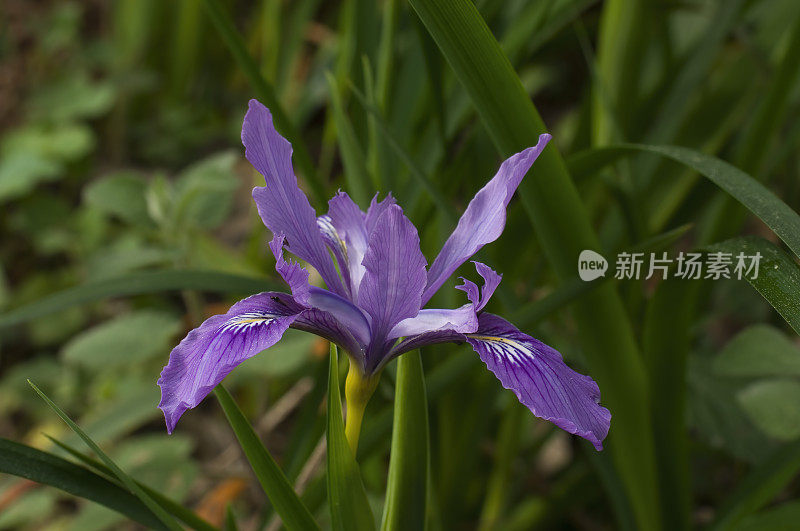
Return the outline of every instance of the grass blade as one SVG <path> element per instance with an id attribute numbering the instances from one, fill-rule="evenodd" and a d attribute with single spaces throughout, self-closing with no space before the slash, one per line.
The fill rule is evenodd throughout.
<path id="1" fill-rule="evenodd" d="M 260 101 L 269 108 L 274 118 L 277 129 L 291 142 L 294 152 L 294 160 L 306 178 L 317 201 L 324 204 L 327 200 L 324 188 L 317 178 L 315 168 L 308 151 L 298 132 L 282 107 L 276 96 L 275 91 L 271 84 L 262 76 L 258 65 L 248 51 L 241 35 L 237 30 L 231 18 L 227 13 L 219 0 L 202 0 L 215 27 L 227 45 L 239 66 L 247 78 Z"/>
<path id="2" fill-rule="evenodd" d="M 191 510 L 160 493 L 137 481 L 136 483 L 161 506 L 171 514 L 175 516 L 195 530 L 202 531 L 217 531 L 217 528 L 198 516 Z M 109 477 L 113 478 L 114 474 L 110 469 L 100 462 L 80 452 L 71 446 L 48 435 L 45 435 L 49 440 L 61 448 L 80 461 Z"/>
<path id="3" fill-rule="evenodd" d="M 148 527 L 158 529 L 166 528 L 156 515 L 134 495 L 109 480 L 73 463 L 56 456 L 22 444 L 5 439 L 0 439 L 0 472 L 28 479 L 42 484 L 51 486 L 68 493 L 97 503 L 126 516 L 132 520 Z"/>
<path id="4" fill-rule="evenodd" d="M 332 114 L 343 162 L 345 178 L 348 185 L 348 191 L 355 202 L 365 209 L 368 204 L 369 200 L 369 193 L 371 181 L 362 149 L 356 137 L 353 126 L 345 112 L 344 106 L 337 82 L 328 71 L 326 75 L 330 92 Z"/>
<path id="5" fill-rule="evenodd" d="M 166 271 L 141 272 L 96 282 L 91 282 L 64 290 L 0 315 L 0 329 L 22 323 L 78 305 L 114 297 L 129 296 L 167 291 L 196 290 L 224 293 L 253 293 L 275 289 L 276 284 L 268 280 L 224 273 L 186 270 L 170 270 Z"/>
<path id="6" fill-rule="evenodd" d="M 327 462 L 328 497 L 333 529 L 337 531 L 350 531 L 373 530 L 375 526 L 360 474 L 359 468 L 345 435 L 338 375 L 338 360 L 337 347 L 331 342 L 330 355 L 328 401 Z"/>
<path id="7" fill-rule="evenodd" d="M 119 468 L 85 432 L 62 410 L 28 379 L 28 382 L 34 390 L 47 404 L 84 442 L 103 462 L 131 493 L 141 500 L 167 529 L 178 531 L 183 530 L 175 519 L 150 497 L 132 478 Z"/>
<path id="8" fill-rule="evenodd" d="M 387 489 L 382 525 L 383 531 L 425 528 L 429 450 L 428 416 L 425 383 L 420 353 L 417 349 L 398 358 L 397 363 L 397 372 L 395 394 L 394 419 Z"/>
<path id="9" fill-rule="evenodd" d="M 574 311 L 590 372 L 602 389 L 604 401 L 613 413 L 615 419 L 608 446 L 614 457 L 640 527 L 652 530 L 661 529 L 652 433 L 641 429 L 651 424 L 646 372 L 634 338 L 632 327 L 621 300 L 611 284 L 606 283 L 589 292 L 576 303 Z M 546 127 L 510 63 L 473 3 L 468 0 L 409 0 L 469 95 L 482 121 L 501 154 L 507 156 L 534 144 Z M 551 143 L 540 156 L 520 187 L 522 203 L 532 221 L 542 247 L 559 280 L 565 281 L 574 277 L 577 258 L 582 250 L 600 248 L 586 211 L 555 146 Z"/>
<path id="10" fill-rule="evenodd" d="M 623 144 L 604 148 L 598 148 L 575 159 L 581 167 L 585 167 L 592 160 L 599 164 L 607 164 L 623 156 L 638 152 L 647 152 L 660 155 L 692 168 L 717 185 L 757 216 L 781 238 L 797 256 L 800 256 L 800 216 L 770 190 L 746 173 L 723 160 L 686 148 L 675 146 L 632 144 Z"/>
<path id="11" fill-rule="evenodd" d="M 298 497 L 282 471 L 263 444 L 234 400 L 224 387 L 218 385 L 215 389 L 215 394 L 249 462 L 265 493 L 288 530 L 313 530 L 319 528 L 308 510 Z"/>
<path id="12" fill-rule="evenodd" d="M 800 334 L 800 268 L 791 257 L 769 241 L 755 237 L 744 237 L 730 240 L 705 247 L 708 251 L 731 253 L 734 257 L 741 252 L 747 256 L 751 256 L 757 253 L 761 254 L 758 277 L 754 279 L 748 277 L 747 281 L 755 288 L 798 334 Z"/>

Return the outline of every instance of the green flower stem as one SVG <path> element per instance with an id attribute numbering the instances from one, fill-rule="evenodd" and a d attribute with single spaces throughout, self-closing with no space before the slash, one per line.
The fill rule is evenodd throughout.
<path id="1" fill-rule="evenodd" d="M 365 409 L 378 384 L 380 377 L 379 373 L 366 378 L 359 366 L 351 361 L 345 384 L 346 411 L 345 436 L 355 456 L 357 450 L 359 437 Z"/>

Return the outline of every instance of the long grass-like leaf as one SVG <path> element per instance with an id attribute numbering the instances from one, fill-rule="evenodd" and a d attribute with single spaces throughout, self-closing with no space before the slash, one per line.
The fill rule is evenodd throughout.
<path id="1" fill-rule="evenodd" d="M 194 513 L 194 512 L 157 491 L 140 482 L 136 481 L 139 486 L 160 505 L 167 511 L 197 531 L 215 531 L 218 529 Z M 68 453 L 85 464 L 102 473 L 110 478 L 114 478 L 113 471 L 102 463 L 80 452 L 73 447 L 48 435 L 45 435 L 49 440 Z"/>
<path id="2" fill-rule="evenodd" d="M 249 462 L 265 493 L 288 530 L 313 530 L 319 528 L 306 507 L 300 500 L 284 474 L 263 444 L 238 406 L 226 389 L 220 385 L 215 388 L 215 394 Z"/>
<path id="3" fill-rule="evenodd" d="M 609 445 L 640 526 L 647 529 L 658 530 L 660 526 L 655 463 L 652 434 L 642 428 L 650 425 L 649 396 L 645 369 L 633 336 L 633 331 L 620 299 L 610 284 L 605 284 L 586 294 L 575 306 L 575 315 L 591 373 L 602 389 L 604 401 L 614 416 Z M 538 137 L 546 128 L 513 68 L 473 3 L 468 0 L 409 0 L 469 95 L 486 128 L 502 155 L 507 156 L 536 143 Z M 542 153 L 520 187 L 521 199 L 536 231 L 543 249 L 560 280 L 573 279 L 578 256 L 582 250 L 600 248 L 586 212 L 555 146 L 550 144 Z"/>
<path id="4" fill-rule="evenodd" d="M 107 479 L 62 458 L 22 444 L 5 439 L 0 439 L 0 472 L 28 479 L 35 482 L 54 487 L 65 492 L 97 503 L 126 516 L 132 520 L 148 527 L 158 529 L 167 529 L 160 519 L 141 501 L 128 491 Z"/>
<path id="5" fill-rule="evenodd" d="M 395 393 L 394 418 L 386 498 L 382 524 L 382 531 L 396 530 L 425 529 L 429 448 L 427 399 L 420 351 L 416 350 L 403 355 L 398 360 Z"/>
<path id="6" fill-rule="evenodd" d="M 84 442 L 103 462 L 124 485 L 134 495 L 161 521 L 166 528 L 178 531 L 182 529 L 175 519 L 148 495 L 132 478 L 116 465 L 112 459 L 63 411 L 32 382 L 28 379 L 28 382 L 34 390 L 47 404 Z"/>
<path id="7" fill-rule="evenodd" d="M 750 275 L 745 275 L 747 280 L 779 313 L 796 332 L 800 335 L 800 268 L 791 257 L 769 241 L 755 237 L 741 237 L 708 246 L 705 249 L 714 252 L 730 253 L 735 258 L 740 252 L 747 256 L 754 256 L 760 254 L 758 275 L 755 279 Z"/>
<path id="8" fill-rule="evenodd" d="M 223 39 L 254 90 L 261 102 L 269 108 L 274 118 L 277 129 L 283 133 L 293 145 L 294 159 L 310 185 L 317 201 L 324 203 L 327 199 L 324 188 L 317 178 L 317 174 L 308 151 L 299 134 L 278 100 L 273 87 L 261 74 L 258 64 L 250 54 L 241 35 L 237 30 L 232 20 L 219 0 L 202 0 L 215 27 Z"/>
<path id="9" fill-rule="evenodd" d="M 328 499 L 331 514 L 332 528 L 336 531 L 352 531 L 373 530 L 375 527 L 373 518 L 365 492 L 358 465 L 345 435 L 338 375 L 338 356 L 337 347 L 331 342 L 330 355 L 328 402 L 327 462 Z"/>

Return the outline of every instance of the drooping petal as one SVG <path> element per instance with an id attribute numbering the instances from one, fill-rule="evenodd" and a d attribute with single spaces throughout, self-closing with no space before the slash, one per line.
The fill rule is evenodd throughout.
<path id="1" fill-rule="evenodd" d="M 600 451 L 609 429 L 611 414 L 607 409 L 599 405 L 600 391 L 597 385 L 590 377 L 579 374 L 567 366 L 557 351 L 532 337 L 519 331 L 511 324 L 496 315 L 484 313 L 479 318 L 479 330 L 474 334 L 466 334 L 466 338 L 490 371 L 494 373 L 504 387 L 513 391 L 521 402 L 537 416 L 555 424 L 566 431 L 587 439 Z"/>
<path id="2" fill-rule="evenodd" d="M 356 359 L 362 369 L 365 369 L 365 346 L 354 337 L 350 329 L 343 324 L 331 313 L 315 308 L 308 308 L 298 315 L 290 327 L 315 334 L 335 343 L 345 350 L 347 354 Z"/>
<path id="3" fill-rule="evenodd" d="M 359 341 L 362 346 L 366 346 L 369 342 L 370 338 L 370 325 L 368 316 L 363 313 L 359 308 L 346 299 L 328 291 L 317 287 L 310 287 L 309 305 L 313 307 L 331 314 L 346 328 L 351 331 L 352 335 Z"/>
<path id="4" fill-rule="evenodd" d="M 476 194 L 459 220 L 457 226 L 440 251 L 428 273 L 427 283 L 422 299 L 424 305 L 458 267 L 485 245 L 497 239 L 503 231 L 506 218 L 506 208 L 521 181 L 550 139 L 550 135 L 544 134 L 539 137 L 538 144 L 512 156 L 503 162 L 495 176 Z"/>
<path id="5" fill-rule="evenodd" d="M 402 320 L 394 326 L 388 335 L 388 339 L 394 339 L 400 337 L 417 335 L 422 333 L 446 330 L 450 330 L 462 333 L 476 332 L 478 325 L 478 321 L 474 304 L 468 304 L 456 309 L 421 309 L 416 316 Z"/>
<path id="6" fill-rule="evenodd" d="M 265 292 L 247 298 L 235 304 L 226 314 L 213 316 L 189 333 L 171 353 L 168 364 L 164 368 L 158 381 L 162 394 L 159 407 L 164 413 L 168 432 L 172 432 L 178 420 L 185 411 L 198 405 L 208 393 L 239 364 L 276 343 L 303 309 L 287 294 L 276 292 Z"/>
<path id="7" fill-rule="evenodd" d="M 478 272 L 484 280 L 483 288 L 479 290 L 478 286 L 473 282 L 465 278 L 461 277 L 463 284 L 455 287 L 457 289 L 466 292 L 469 299 L 475 306 L 475 312 L 479 312 L 484 308 L 491 298 L 494 292 L 500 283 L 502 276 L 481 262 L 473 261 Z"/>
<path id="8" fill-rule="evenodd" d="M 358 306 L 370 315 L 373 343 L 378 349 L 386 339 L 388 333 L 396 324 L 404 319 L 416 316 L 421 306 L 421 297 L 426 277 L 426 261 L 420 249 L 417 231 L 413 224 L 405 217 L 400 206 L 390 205 L 376 222 L 375 228 L 369 236 L 368 245 L 363 261 L 366 270 L 359 289 Z"/>
<path id="9" fill-rule="evenodd" d="M 281 233 L 275 235 L 269 245 L 276 260 L 276 270 L 281 276 L 290 288 L 294 299 L 300 304 L 304 305 L 308 304 L 310 286 L 308 281 L 309 279 L 309 272 L 298 264 L 284 259 L 283 254 L 284 235 Z"/>
<path id="10" fill-rule="evenodd" d="M 291 162 L 292 152 L 291 144 L 276 131 L 269 110 L 256 100 L 251 100 L 242 128 L 242 141 L 245 147 L 245 156 L 265 178 L 267 186 L 254 188 L 253 195 L 259 214 L 267 228 L 275 234 L 284 233 L 289 251 L 310 264 L 318 270 L 329 289 L 344 296 L 345 292 L 317 225 L 316 215 L 307 198 L 298 186 Z"/>
<path id="11" fill-rule="evenodd" d="M 346 266 L 349 274 L 352 300 L 357 301 L 358 289 L 365 271 L 362 261 L 366 251 L 368 235 L 365 222 L 365 215 L 354 201 L 345 192 L 338 192 L 329 202 L 328 216 L 339 237 L 343 239 L 346 250 L 347 262 Z"/>

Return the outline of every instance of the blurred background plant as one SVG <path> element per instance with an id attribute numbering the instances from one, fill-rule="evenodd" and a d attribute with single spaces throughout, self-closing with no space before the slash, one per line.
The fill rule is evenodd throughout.
<path id="1" fill-rule="evenodd" d="M 238 136 L 247 100 L 255 96 L 274 109 L 279 127 L 294 143 L 296 169 L 319 214 L 339 186 L 364 206 L 374 190 L 393 193 L 421 231 L 423 250 L 432 259 L 466 203 L 535 124 L 533 108 L 516 106 L 513 82 L 468 1 L 263 0 L 255 3 L 215 0 L 3 1 L 0 14 L 0 436 L 75 459 L 43 433 L 77 448 L 80 443 L 28 386 L 27 377 L 46 390 L 129 475 L 191 508 L 214 525 L 275 529 L 279 525 L 213 399 L 190 413 L 172 437 L 165 434 L 155 382 L 172 346 L 197 322 L 242 296 L 278 285 L 249 190 L 262 179 L 244 162 Z M 565 158 L 539 162 L 511 208 L 504 237 L 481 252 L 505 277 L 492 308 L 562 351 L 571 364 L 595 376 L 614 415 L 607 451 L 601 454 L 532 416 L 486 372 L 468 347 L 431 347 L 422 352 L 430 418 L 426 519 L 429 529 L 686 529 L 795 529 L 800 518 L 800 347 L 797 340 L 800 292 L 794 244 L 768 216 L 747 214 L 709 173 L 730 175 L 729 166 L 706 166 L 684 153 L 608 148 L 625 142 L 680 145 L 728 161 L 771 189 L 796 211 L 800 208 L 800 11 L 795 0 L 547 0 L 479 0 L 473 4 L 496 38 Z M 328 526 L 324 452 L 327 345 L 300 332 L 237 369 L 225 383 L 321 526 Z M 764 251 L 785 269 L 761 282 L 577 281 L 575 247 L 594 238 L 579 236 L 582 216 L 591 221 L 606 257 L 623 248 L 674 253 L 715 245 Z M 0 529 L 108 529 L 128 525 L 120 513 L 17 477 L 1 475 Z M 387 476 L 396 368 L 391 364 L 369 406 L 357 458 L 373 514 L 380 515 Z M 568 170 L 586 209 L 571 211 Z"/>

